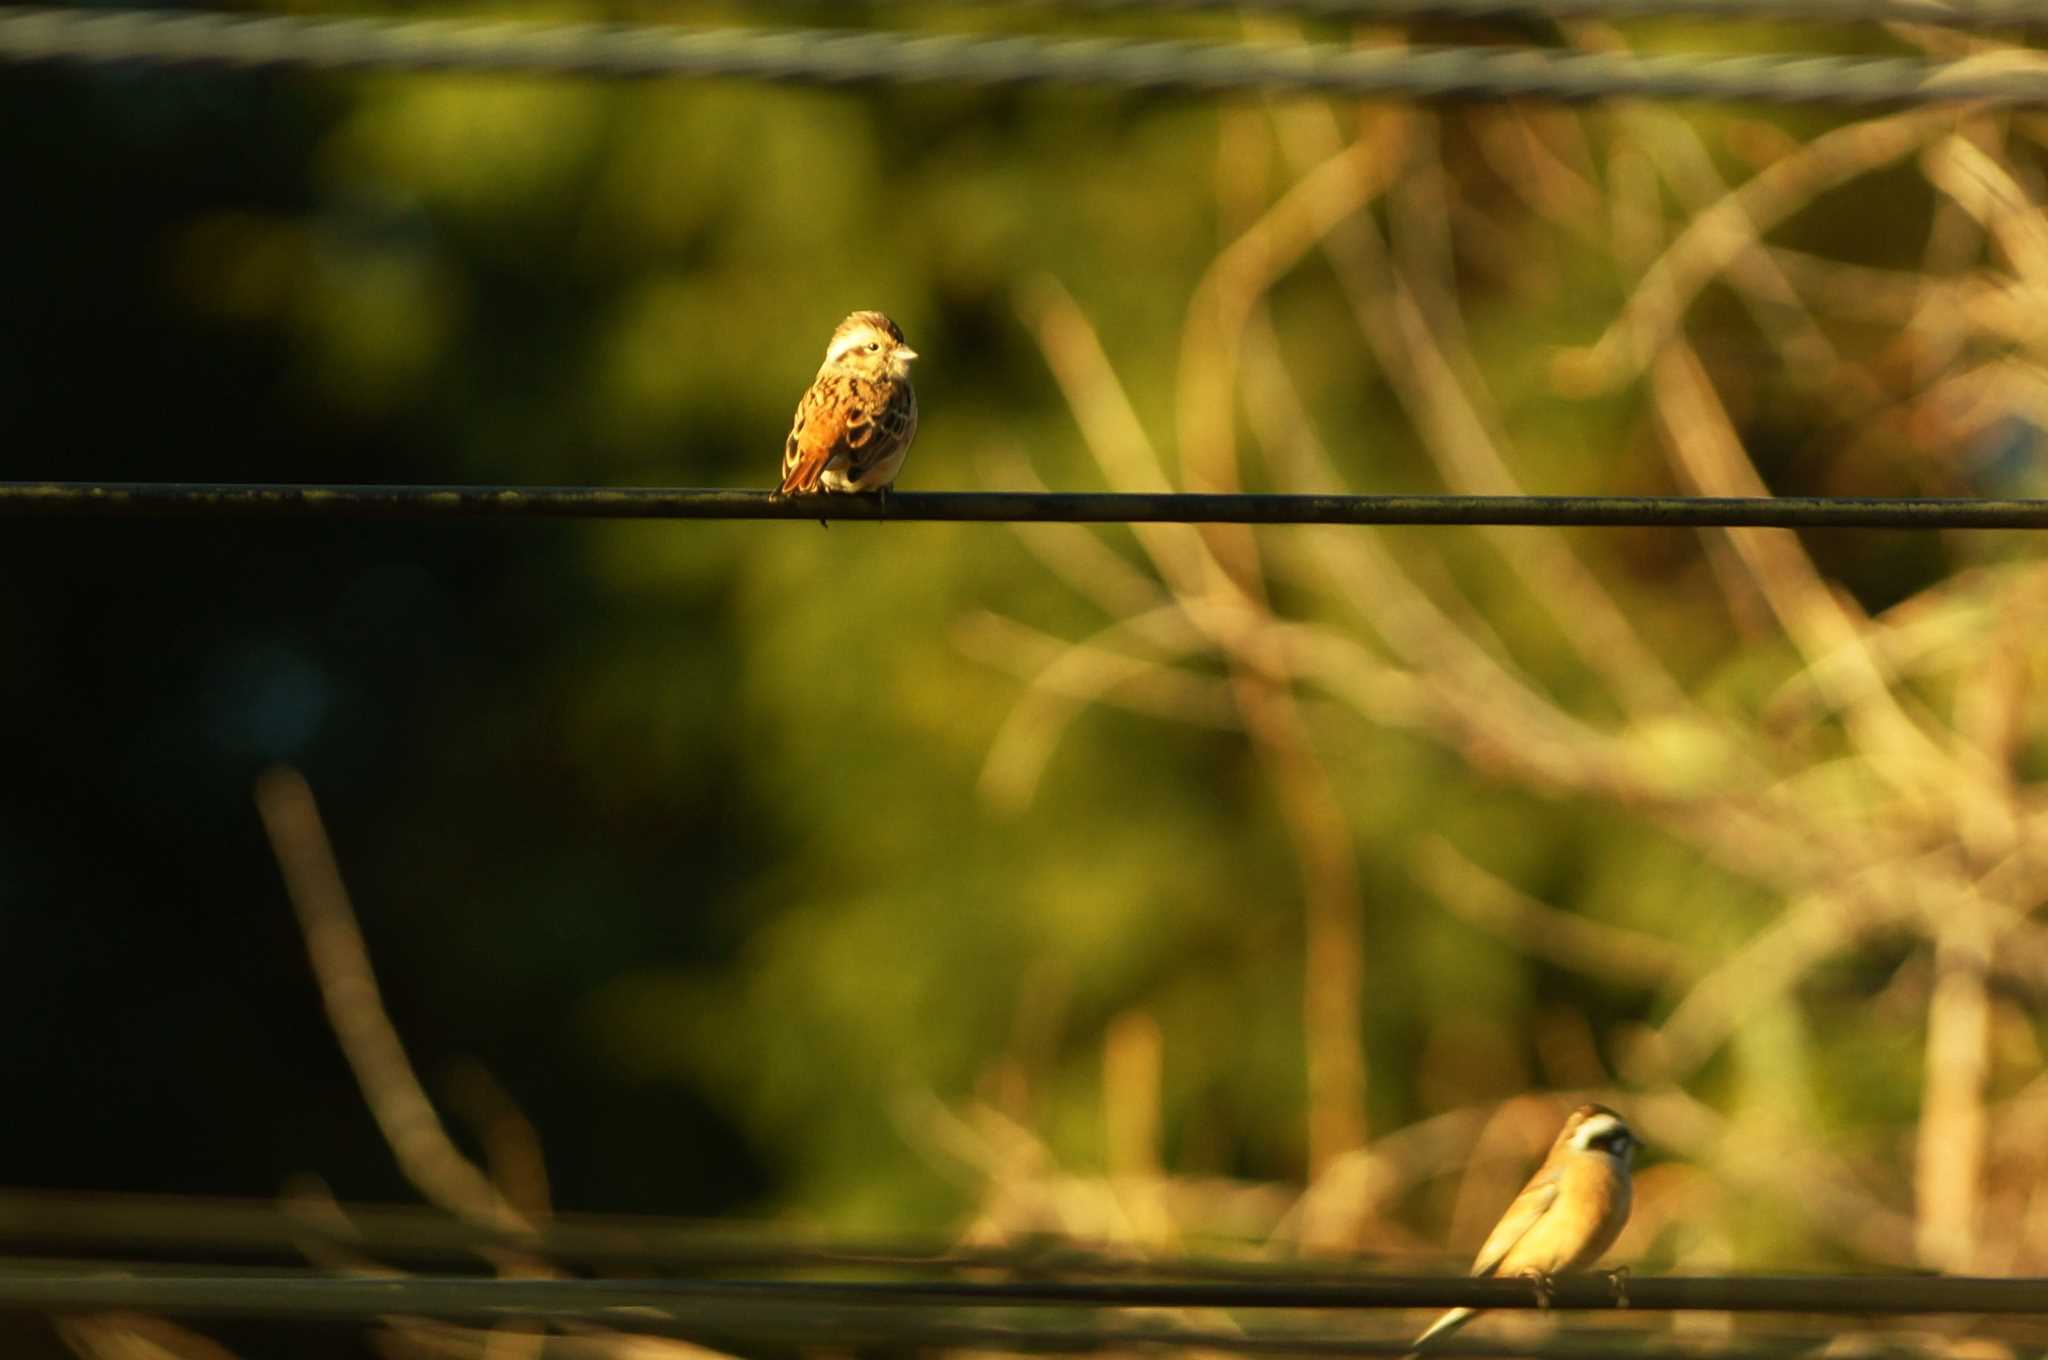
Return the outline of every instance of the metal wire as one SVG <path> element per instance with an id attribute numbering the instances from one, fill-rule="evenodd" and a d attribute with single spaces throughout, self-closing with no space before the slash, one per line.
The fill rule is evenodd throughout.
<path id="1" fill-rule="evenodd" d="M 785 496 L 763 491 L 718 489 L 169 483 L 0 482 L 0 516 L 150 517 L 286 519 L 502 519 L 881 520 L 915 522 L 1232 523 L 1272 525 L 1504 525 L 1610 527 L 1718 527 L 1941 529 L 2048 529 L 2048 499 L 1946 499 L 1371 495 L 1232 495 L 1165 493 L 892 492 L 887 495 Z"/>
<path id="2" fill-rule="evenodd" d="M 1678 17 L 1714 20 L 1769 21 L 1830 24 L 1900 22 L 1960 28 L 2017 28 L 2048 23 L 2042 0 L 952 0 L 952 4 L 988 9 L 1045 9 L 1120 14 L 1176 13 L 1210 11 L 1286 14 L 1319 19 L 1377 20 L 1400 19 L 1474 19 L 1521 15 L 1622 21 Z M 930 3 L 926 0 L 896 0 L 900 4 Z"/>
<path id="3" fill-rule="evenodd" d="M 393 1314 L 471 1325 L 594 1326 L 707 1340 L 790 1345 L 969 1347 L 1017 1352 L 1076 1353 L 1135 1347 L 1259 1354 L 1405 1355 L 1410 1343 L 1390 1310 L 1469 1304 L 1512 1310 L 1544 1306 L 1642 1313 L 1667 1309 L 1859 1314 L 1998 1313 L 2023 1330 L 2048 1310 L 2036 1281 L 1891 1276 L 1773 1279 L 1564 1277 L 1541 1298 L 1532 1281 L 1374 1275 L 1354 1262 L 1109 1260 L 1071 1241 L 985 1251 L 791 1235 L 788 1229 L 639 1217 L 564 1216 L 533 1235 L 476 1230 L 428 1209 L 350 1205 L 341 1216 L 308 1218 L 267 1202 L 180 1197 L 12 1192 L 0 1196 L 0 1236 L 11 1255 L 0 1267 L 0 1314 L 113 1310 L 193 1317 L 235 1316 L 304 1323 L 362 1323 Z M 194 1253 L 299 1248 L 316 1239 L 387 1259 L 500 1246 L 547 1260 L 671 1265 L 698 1272 L 859 1270 L 864 1279 L 485 1279 L 444 1274 L 394 1277 L 126 1260 L 40 1261 L 17 1254 L 40 1243 Z M 1740 1346 L 1686 1342 L 1637 1330 L 1573 1330 L 1530 1344 L 1461 1337 L 1458 1355 L 1561 1360 L 1784 1360 L 1813 1353 L 1813 1334 L 1776 1337 L 1745 1328 Z M 1133 1317 L 1119 1309 L 1234 1309 L 1229 1331 L 1166 1315 Z M 1870 1335 L 1859 1353 L 1918 1357 L 1928 1350 Z M 580 1353 L 564 1336 L 548 1352 Z"/>
<path id="4" fill-rule="evenodd" d="M 1390 1310 L 1468 1306 L 1503 1310 L 1688 1311 L 1866 1316 L 1960 1313 L 2003 1317 L 1971 1324 L 1978 1333 L 2020 1340 L 2037 1336 L 2048 1298 L 2036 1280 L 1902 1276 L 1613 1278 L 1585 1273 L 1549 1281 L 1375 1275 L 1355 1263 L 1123 1261 L 1151 1274 L 1100 1276 L 1103 1260 L 1078 1243 L 1050 1243 L 992 1252 L 857 1243 L 767 1228 L 632 1217 L 569 1216 L 532 1234 L 475 1231 L 432 1211 L 363 1205 L 309 1219 L 272 1203 L 167 1196 L 0 1194 L 0 1239 L 12 1253 L 0 1266 L 0 1314 L 101 1313 L 258 1318 L 281 1324 L 365 1324 L 394 1317 L 493 1328 L 561 1328 L 548 1352 L 581 1356 L 578 1337 L 589 1328 L 682 1337 L 749 1354 L 763 1345 L 981 1348 L 1026 1353 L 1082 1353 L 1116 1349 L 1208 1350 L 1245 1354 L 1400 1356 L 1409 1350 L 1407 1319 Z M 387 1276 L 126 1260 L 38 1260 L 17 1254 L 40 1243 L 195 1252 L 302 1246 L 314 1238 L 383 1257 L 424 1247 L 463 1250 L 496 1245 L 549 1260 L 660 1258 L 713 1277 L 682 1280 Z M 1456 1354 L 1553 1360 L 1776 1360 L 1811 1354 L 1825 1323 L 1802 1320 L 1780 1335 L 1745 1326 L 1739 1342 L 1691 1342 L 1634 1327 L 1552 1331 L 1533 1343 L 1461 1336 Z M 1859 1354 L 1921 1358 L 1931 1349 L 1875 1334 L 1859 1337 Z M 834 1278 L 729 1278 L 731 1270 L 812 1272 L 823 1265 Z M 592 1360 L 615 1352 L 592 1342 Z"/>
<path id="5" fill-rule="evenodd" d="M 344 1276 L 309 1272 L 198 1272 L 124 1263 L 116 1270 L 70 1263 L 14 1262 L 0 1269 L 0 1313 L 90 1312 L 365 1323 L 403 1316 L 411 1326 L 428 1319 L 496 1328 L 564 1327 L 562 1353 L 575 1354 L 574 1330 L 591 1327 L 741 1344 L 752 1354 L 764 1345 L 975 1347 L 1017 1352 L 1084 1352 L 1116 1347 L 1210 1349 L 1253 1354 L 1404 1355 L 1408 1338 L 1363 1335 L 1356 1317 L 1321 1322 L 1322 1331 L 1297 1316 L 1253 1311 L 1222 1326 L 1197 1327 L 1171 1317 L 1123 1317 L 1089 1301 L 1079 1313 L 979 1285 L 974 1298 L 936 1297 L 916 1286 L 864 1286 L 819 1282 L 665 1284 L 645 1281 Z M 1552 1360 L 1783 1360 L 1812 1353 L 1816 1338 L 1745 1338 L 1745 1344 L 1691 1344 L 1629 1330 L 1561 1334 L 1530 1345 L 1460 1338 L 1455 1354 Z M 1880 1340 L 1859 1354 L 1925 1354 L 1924 1349 L 1887 1346 Z M 1866 1294 L 1878 1294 L 1880 1281 L 1845 1280 Z M 1523 1306 L 1533 1306 L 1533 1290 L 1523 1281 Z"/>
<path id="6" fill-rule="evenodd" d="M 1349 1283 L 1123 1282 L 932 1280 L 614 1280 L 342 1275 L 315 1272 L 194 1270 L 17 1263 L 0 1268 L 0 1311 L 131 1308 L 155 1312 L 248 1312 L 271 1316 L 369 1317 L 398 1312 L 461 1318 L 591 1319 L 601 1313 L 684 1319 L 712 1307 L 828 1307 L 843 1310 L 943 1306 L 965 1308 L 1219 1308 L 1245 1312 L 1473 1308 L 1492 1310 L 1696 1311 L 1887 1316 L 1942 1314 L 2048 1315 L 2048 1292 L 2034 1279 L 1936 1276 L 1631 1277 L 1623 1285 L 1603 1275 L 1579 1274 L 1552 1279 L 1356 1276 Z"/>
<path id="7" fill-rule="evenodd" d="M 924 36 L 885 31 L 761 30 L 473 23 L 434 20 L 344 19 L 0 6 L 0 60 L 265 68 L 485 71 L 634 78 L 731 78 L 812 84 L 941 82 L 999 86 L 1041 83 L 1204 93 L 1264 91 L 1448 99 L 1631 97 L 1873 105 L 1965 100 L 2017 107 L 2048 107 L 2048 61 L 2017 65 L 2009 58 L 1952 61 L 1776 55 L 1714 58 L 1559 52 L 1520 48 L 1422 47 L 1357 48 L 1326 44 L 1256 44 Z"/>
<path id="8" fill-rule="evenodd" d="M 609 1358 L 616 1348 L 577 1345 L 576 1330 L 587 1326 L 692 1338 L 748 1353 L 764 1345 L 981 1349 L 1044 1354 L 1150 1349 L 1265 1355 L 1401 1356 L 1410 1349 L 1404 1317 L 1385 1311 L 1471 1298 L 1473 1282 L 1458 1276 L 1407 1278 L 1369 1274 L 1360 1262 L 1114 1257 L 1069 1240 L 972 1250 L 941 1241 L 893 1244 L 791 1232 L 785 1227 L 628 1216 L 561 1215 L 531 1234 L 477 1229 L 425 1208 L 349 1205 L 340 1214 L 303 1214 L 264 1200 L 11 1191 L 0 1195 L 0 1314 L 114 1310 L 186 1317 L 240 1317 L 299 1324 L 362 1324 L 394 1314 L 461 1325 L 568 1328 L 550 1339 L 547 1354 Z M 387 1261 L 468 1256 L 495 1246 L 550 1262 L 685 1269 L 698 1275 L 830 1271 L 841 1279 L 499 1280 L 441 1274 L 390 1277 L 125 1259 L 37 1260 L 20 1254 L 48 1247 L 200 1256 L 259 1251 L 291 1256 L 315 1240 Z M 1775 1336 L 1747 1326 L 1737 1347 L 1604 1327 L 1549 1332 L 1536 1342 L 1460 1337 L 1457 1355 L 1535 1360 L 1786 1360 L 1813 1353 L 1814 1333 Z M 1770 1281 L 1735 1281 L 1769 1308 L 1853 1302 L 1853 1312 L 1894 1311 L 1913 1304 L 2005 1313 L 2002 1336 L 2033 1328 L 2019 1281 L 1934 1283 L 1932 1295 L 1902 1299 L 1893 1276 L 1795 1282 L 1789 1296 Z M 1627 1299 L 1638 1315 L 1653 1305 L 1712 1307 L 1725 1300 L 1696 1292 L 1719 1281 L 1628 1280 Z M 1549 1304 L 1614 1309 L 1620 1301 L 1614 1282 L 1592 1276 L 1556 1281 Z M 1478 1281 L 1487 1304 L 1524 1311 L 1540 1302 L 1529 1281 Z M 1192 1308 L 1200 1303 L 1236 1309 L 1227 1329 L 1207 1324 L 1210 1313 L 1128 1315 L 1128 1307 Z M 1921 1358 L 1929 1348 L 1863 1336 L 1859 1354 Z"/>

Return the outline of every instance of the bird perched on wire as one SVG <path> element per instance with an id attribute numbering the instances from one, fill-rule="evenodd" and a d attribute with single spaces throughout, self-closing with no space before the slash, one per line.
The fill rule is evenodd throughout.
<path id="1" fill-rule="evenodd" d="M 1505 1212 L 1480 1249 L 1470 1271 L 1471 1277 L 1531 1275 L 1540 1281 L 1593 1263 L 1615 1240 L 1627 1220 L 1631 1206 L 1631 1163 L 1639 1142 L 1619 1113 L 1598 1104 L 1586 1104 L 1571 1112 L 1543 1162 Z M 1478 1310 L 1456 1307 L 1441 1316 L 1412 1343 L 1418 1352 L 1464 1325 Z"/>
<path id="2" fill-rule="evenodd" d="M 856 311 L 843 320 L 832 334 L 822 366 L 799 403 L 782 460 L 781 493 L 886 491 L 896 476 L 918 428 L 918 407 L 909 374 L 916 352 L 908 347 L 898 325 L 878 311 Z"/>

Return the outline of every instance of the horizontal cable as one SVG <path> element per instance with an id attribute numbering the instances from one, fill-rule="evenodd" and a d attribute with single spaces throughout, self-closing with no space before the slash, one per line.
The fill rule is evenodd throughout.
<path id="1" fill-rule="evenodd" d="M 839 1310 L 917 1306 L 1030 1309 L 1049 1307 L 1341 1311 L 1467 1307 L 1492 1310 L 1695 1311 L 1889 1316 L 1953 1314 L 2048 1316 L 2048 1291 L 2035 1279 L 1906 1275 L 1848 1276 L 1633 1276 L 1620 1283 L 1604 1274 L 1575 1274 L 1549 1279 L 1379 1276 L 1361 1273 L 1346 1283 L 1213 1282 L 725 1280 L 557 1279 L 345 1275 L 320 1272 L 184 1270 L 148 1266 L 9 1263 L 0 1267 L 0 1311 L 130 1308 L 159 1312 L 252 1312 L 270 1316 L 365 1317 L 398 1312 L 465 1318 L 587 1319 L 599 1311 L 686 1320 L 710 1307 L 830 1307 Z"/>
<path id="2" fill-rule="evenodd" d="M 1578 99 L 1632 97 L 1877 105 L 1950 101 L 2048 108 L 2048 62 L 1962 61 L 1776 55 L 1708 58 L 1471 47 L 1352 47 L 1328 44 L 1256 44 L 999 38 L 871 32 L 479 23 L 437 20 L 331 19 L 139 10 L 0 7 L 0 60 L 331 69 L 482 71 L 623 78 L 712 77 L 823 84 L 863 82 L 1086 85 L 1150 91 L 1285 91 L 1360 96 Z"/>
<path id="3" fill-rule="evenodd" d="M 1216 1305 L 1240 1310 L 1227 1329 L 1190 1327 L 1171 1317 L 1128 1317 L 1101 1310 L 1133 1305 L 1121 1298 L 1051 1299 L 1033 1297 L 1031 1288 L 980 1284 L 939 1294 L 916 1286 L 867 1286 L 837 1282 L 664 1284 L 648 1281 L 345 1276 L 308 1272 L 184 1272 L 146 1265 L 82 1267 L 75 1263 L 16 1262 L 0 1268 L 0 1313 L 107 1311 L 185 1316 L 366 1323 L 398 1316 L 478 1325 L 609 1329 L 705 1339 L 713 1344 L 964 1347 L 1020 1352 L 1074 1352 L 1162 1346 L 1253 1354 L 1331 1354 L 1396 1357 L 1410 1352 L 1406 1333 L 1382 1339 L 1359 1333 L 1357 1317 L 1345 1317 L 1343 1331 L 1317 1331 L 1290 1314 L 1263 1313 L 1265 1302 L 1221 1295 Z M 1460 1337 L 1457 1355 L 1573 1360 L 1785 1360 L 1812 1352 L 1816 1339 L 1745 1336 L 1743 1344 L 1686 1342 L 1637 1332 L 1584 1330 L 1519 1345 Z M 1520 1290 L 1516 1307 L 1538 1307 L 1532 1281 L 1454 1281 Z M 1888 1278 L 1832 1281 L 1881 1298 L 1890 1290 Z M 1965 1281 L 2014 1287 L 2020 1293 L 2031 1281 Z M 1925 1354 L 1924 1348 L 1885 1347 L 1883 1354 Z M 1081 1305 L 1083 1312 L 1028 1306 L 1047 1303 Z M 1861 1297 L 1841 1312 L 1873 1312 Z M 1312 1309 L 1356 1307 L 1317 1301 Z M 1416 1297 L 1444 1298 L 1441 1287 Z M 564 1354 L 582 1354 L 565 1339 Z"/>
<path id="4" fill-rule="evenodd" d="M 992 492 L 892 492 L 887 495 L 786 495 L 754 490 L 637 488 L 165 483 L 0 482 L 0 518 L 34 516 L 320 519 L 507 518 L 1132 523 L 1199 523 L 1361 525 L 1501 525 L 1611 527 L 1718 527 L 1941 529 L 2048 529 L 2048 499 L 1787 497 L 1348 495 Z"/>
<path id="5" fill-rule="evenodd" d="M 2048 24 L 2041 0 L 953 0 L 954 7 L 1044 9 L 1122 14 L 1236 11 L 1364 21 L 1394 19 L 1478 19 L 1520 15 L 1623 21 L 1675 17 L 1722 20 L 1816 23 L 1905 22 L 1948 27 L 2019 27 Z"/>

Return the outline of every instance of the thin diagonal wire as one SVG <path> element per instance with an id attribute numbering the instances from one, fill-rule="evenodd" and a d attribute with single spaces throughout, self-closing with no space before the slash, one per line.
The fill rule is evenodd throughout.
<path id="1" fill-rule="evenodd" d="M 956 7 L 1058 10 L 1126 14 L 1224 11 L 1295 15 L 1310 18 L 1368 20 L 1429 18 L 1468 19 L 1534 14 L 1557 18 L 1595 18 L 1614 21 L 1679 17 L 1718 20 L 1801 22 L 1826 24 L 1900 22 L 1959 28 L 2017 28 L 2048 23 L 2041 0 L 951 0 Z M 932 0 L 896 0 L 900 3 L 929 4 Z"/>
<path id="2" fill-rule="evenodd" d="M 2016 107 L 2048 107 L 2048 64 L 1777 55 L 1711 58 L 1558 52 L 1519 48 L 1419 47 L 1356 48 L 1327 44 L 1261 44 L 922 36 L 907 33 L 479 23 L 433 20 L 342 19 L 0 6 L 0 60 L 347 70 L 487 71 L 617 78 L 730 78 L 810 84 L 939 83 L 1008 86 L 1042 83 L 1211 94 L 1257 91 L 1453 99 L 1540 98 L 1566 100 L 1623 97 L 1865 105 L 1965 101 Z"/>
<path id="3" fill-rule="evenodd" d="M 1935 529 L 2048 529 L 2048 499 L 1896 499 L 1805 497 L 1677 497 L 975 492 L 890 492 L 886 498 L 868 495 L 787 496 L 751 490 L 642 488 L 164 483 L 0 482 L 0 517 L 335 519 L 536 519 L 844 520 L 929 522 L 1199 523 L 1365 525 L 1511 525 L 1605 527 L 1725 527 Z"/>

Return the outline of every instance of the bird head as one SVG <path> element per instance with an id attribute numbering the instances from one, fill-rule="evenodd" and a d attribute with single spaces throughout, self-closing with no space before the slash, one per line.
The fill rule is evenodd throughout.
<path id="1" fill-rule="evenodd" d="M 1580 1107 L 1569 1116 L 1558 1140 L 1558 1148 L 1609 1156 L 1625 1169 L 1630 1165 L 1634 1152 L 1642 1145 L 1621 1115 L 1611 1109 L 1597 1104 L 1588 1104 Z"/>
<path id="2" fill-rule="evenodd" d="M 900 381 L 908 378 L 910 362 L 919 356 L 905 344 L 901 329 L 885 314 L 875 311 L 857 311 L 848 316 L 835 330 L 828 345 L 824 367 L 844 369 L 872 377 L 888 376 Z"/>

